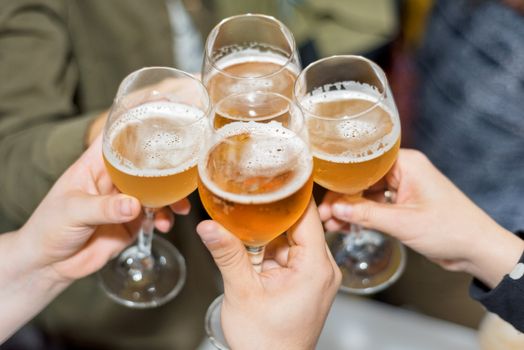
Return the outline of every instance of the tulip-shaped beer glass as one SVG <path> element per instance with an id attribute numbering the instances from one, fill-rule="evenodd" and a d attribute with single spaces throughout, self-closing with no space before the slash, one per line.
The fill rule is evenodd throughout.
<path id="1" fill-rule="evenodd" d="M 289 29 L 274 17 L 256 14 L 245 14 L 227 18 L 221 21 L 210 33 L 206 41 L 202 74 L 202 79 L 209 92 L 212 102 L 216 103 L 228 95 L 253 91 L 270 91 L 279 93 L 287 97 L 292 97 L 294 83 L 301 67 L 294 39 Z"/>
<path id="2" fill-rule="evenodd" d="M 141 69 L 132 73 L 124 79 L 120 86 L 104 129 L 103 144 L 103 155 L 109 173 L 116 187 L 122 192 L 138 198 L 144 208 L 144 217 L 137 244 L 127 249 L 107 264 L 100 274 L 103 288 L 112 299 L 129 307 L 146 308 L 158 306 L 172 299 L 183 287 L 186 272 L 184 259 L 175 247 L 166 240 L 153 235 L 155 211 L 184 198 L 197 188 L 197 159 L 204 134 L 210 101 L 205 88 L 198 80 L 186 73 L 172 68 L 151 67 Z"/>
<path id="3" fill-rule="evenodd" d="M 198 189 L 203 204 L 210 216 L 239 238 L 245 245 L 255 269 L 260 272 L 265 246 L 272 240 L 287 230 L 300 218 L 310 201 L 312 190 L 312 158 L 307 141 L 307 132 L 302 114 L 297 106 L 287 98 L 279 94 L 268 92 L 254 92 L 228 96 L 216 105 L 210 119 L 210 136 L 198 163 L 199 184 Z M 220 331 L 220 320 L 221 296 L 209 307 L 206 319 L 206 330 L 212 342 L 219 348 L 224 348 L 225 342 Z"/>
<path id="4" fill-rule="evenodd" d="M 316 183 L 329 190 L 343 194 L 346 201 L 351 202 L 358 201 L 364 191 L 381 179 L 393 165 L 399 149 L 401 132 L 399 116 L 385 74 L 378 65 L 360 56 L 333 56 L 314 62 L 301 72 L 295 84 L 295 96 L 305 115 L 314 161 L 314 179 Z M 405 262 L 405 248 L 396 240 L 377 232 L 352 224 L 349 232 L 328 233 L 327 238 L 332 254 L 343 273 L 342 290 L 358 294 L 370 294 L 387 287 L 401 275 Z"/>

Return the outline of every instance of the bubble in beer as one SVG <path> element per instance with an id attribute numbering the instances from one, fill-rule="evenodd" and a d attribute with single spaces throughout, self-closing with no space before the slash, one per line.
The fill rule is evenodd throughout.
<path id="1" fill-rule="evenodd" d="M 108 132 L 109 142 L 103 153 L 111 164 L 124 172 L 139 176 L 163 176 L 183 171 L 195 165 L 201 142 L 193 136 L 201 134 L 205 124 L 202 111 L 196 108 L 182 104 L 162 101 L 144 104 L 130 110 L 116 121 Z"/>
<path id="2" fill-rule="evenodd" d="M 334 162 L 344 163 L 359 162 L 378 157 L 395 145 L 400 136 L 400 125 L 396 111 L 392 111 L 382 102 L 380 92 L 375 88 L 367 84 L 352 82 L 341 82 L 315 89 L 300 102 L 307 109 L 306 116 L 313 152 L 316 157 Z"/>
<path id="3" fill-rule="evenodd" d="M 374 124 L 359 120 L 345 120 L 338 124 L 337 125 L 337 130 L 339 131 L 339 135 L 345 138 L 352 139 L 359 139 L 363 137 L 371 135 L 376 133 L 377 129 Z"/>
<path id="4" fill-rule="evenodd" d="M 228 124 L 219 130 L 217 140 L 206 157 L 199 162 L 199 173 L 203 182 L 209 190 L 222 198 L 238 203 L 269 203 L 289 196 L 301 188 L 311 175 L 312 169 L 312 159 L 307 150 L 307 145 L 292 131 L 283 127 L 280 123 L 273 121 L 269 123 L 243 122 L 236 122 Z"/>

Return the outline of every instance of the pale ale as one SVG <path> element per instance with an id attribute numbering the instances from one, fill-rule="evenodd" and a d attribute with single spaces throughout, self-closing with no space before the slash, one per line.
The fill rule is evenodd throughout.
<path id="1" fill-rule="evenodd" d="M 294 133 L 277 122 L 261 123 L 234 122 L 227 125 L 218 131 L 214 144 L 199 162 L 199 193 L 203 204 L 209 215 L 242 240 L 245 245 L 256 247 L 264 245 L 291 227 L 303 213 L 309 202 L 312 190 L 312 161 L 305 142 Z"/>
<path id="2" fill-rule="evenodd" d="M 280 96 L 273 93 L 247 93 L 240 96 L 227 98 L 223 100 L 216 106 L 213 121 L 213 127 L 217 130 L 229 123 L 233 122 L 242 121 L 246 122 L 253 121 L 264 123 L 273 121 L 281 123 L 286 128 L 290 128 L 293 121 L 297 122 L 297 118 L 294 118 L 294 114 L 297 113 L 297 109 L 290 108 L 290 101 Z"/>
<path id="3" fill-rule="evenodd" d="M 349 90 L 329 90 L 307 96 L 301 103 L 307 109 L 306 116 L 314 160 L 314 179 L 319 185 L 336 192 L 353 195 L 359 194 L 382 178 L 395 162 L 400 145 L 400 123 L 396 110 L 389 108 L 374 96 L 361 92 L 356 92 Z"/>
<path id="4" fill-rule="evenodd" d="M 205 119 L 202 111 L 191 106 L 168 102 L 151 102 L 130 110 L 116 121 L 104 135 L 109 139 L 104 144 L 103 154 L 106 166 L 113 182 L 120 191 L 138 198 L 143 206 L 153 208 L 161 207 L 180 200 L 195 190 L 197 183 L 197 173 L 196 162 L 202 141 L 199 135 L 203 134 Z"/>
<path id="5" fill-rule="evenodd" d="M 213 70 L 212 74 L 208 76 L 204 76 L 205 80 L 204 83 L 207 88 L 212 101 L 216 103 L 225 97 L 233 94 L 242 93 L 253 91 L 267 91 L 279 93 L 289 98 L 292 98 L 293 86 L 300 69 L 294 64 L 290 63 L 288 57 L 283 56 L 269 51 L 264 51 L 256 49 L 246 49 L 235 53 L 230 54 L 215 62 L 215 66 L 219 70 Z"/>

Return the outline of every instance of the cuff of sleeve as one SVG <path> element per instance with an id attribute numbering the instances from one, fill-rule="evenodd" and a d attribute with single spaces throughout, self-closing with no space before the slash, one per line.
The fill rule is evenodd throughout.
<path id="1" fill-rule="evenodd" d="M 521 311 L 524 304 L 524 276 L 510 276 L 508 273 L 496 287 L 491 290 L 479 280 L 474 279 L 470 286 L 469 292 L 471 297 L 479 302 L 489 311 L 498 315 L 503 319 L 512 324 L 519 331 L 524 332 L 524 312 Z M 519 264 L 524 264 L 524 252 L 519 260 Z"/>
<path id="2" fill-rule="evenodd" d="M 85 143 L 86 133 L 90 125 L 102 111 L 95 111 L 73 118 L 69 121 L 62 123 L 54 128 L 47 139 L 46 146 L 46 150 L 47 154 L 60 154 L 60 157 L 50 157 L 52 164 L 48 164 L 48 168 L 51 175 L 57 178 L 82 154 L 85 149 Z"/>

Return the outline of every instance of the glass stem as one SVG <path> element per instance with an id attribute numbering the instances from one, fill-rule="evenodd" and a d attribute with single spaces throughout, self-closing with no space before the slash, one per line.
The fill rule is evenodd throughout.
<path id="1" fill-rule="evenodd" d="M 359 238 L 361 234 L 361 232 L 362 226 L 359 224 L 351 223 L 347 239 L 350 240 L 354 240 Z M 363 192 L 358 192 L 360 193 L 352 194 L 347 194 L 343 196 L 343 200 L 348 203 L 354 203 L 358 202 L 362 200 Z M 353 236 L 354 237 L 349 237 L 349 236 Z"/>
<path id="2" fill-rule="evenodd" d="M 264 254 L 265 246 L 254 247 L 252 246 L 245 246 L 249 256 L 251 262 L 256 272 L 260 273 L 262 269 L 262 265 Z"/>
<path id="3" fill-rule="evenodd" d="M 349 234 L 352 235 L 353 235 L 358 238 L 361 234 L 361 230 L 362 226 L 359 224 L 352 223 L 350 226 L 350 229 Z"/>
<path id="4" fill-rule="evenodd" d="M 138 240 L 138 247 L 139 251 L 143 258 L 149 257 L 151 254 L 151 249 L 153 236 L 154 226 L 154 217 L 155 211 L 153 208 L 149 208 L 145 207 L 144 210 L 145 215 L 142 223 L 142 227 L 139 233 Z"/>

